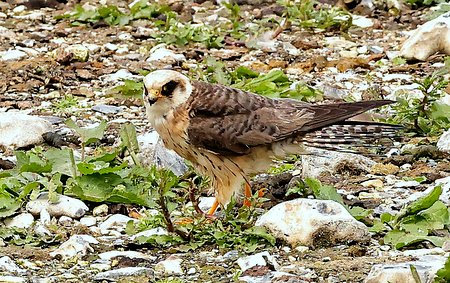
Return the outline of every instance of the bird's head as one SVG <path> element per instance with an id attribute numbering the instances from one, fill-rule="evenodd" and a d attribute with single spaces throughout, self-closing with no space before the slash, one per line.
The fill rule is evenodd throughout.
<path id="1" fill-rule="evenodd" d="M 182 74 L 178 72 L 170 70 L 158 70 L 153 72 L 152 72 L 145 76 L 143 81 L 144 85 L 143 98 L 149 118 L 166 115 L 171 111 L 183 103 L 187 101 L 192 91 L 192 86 L 188 78 Z"/>

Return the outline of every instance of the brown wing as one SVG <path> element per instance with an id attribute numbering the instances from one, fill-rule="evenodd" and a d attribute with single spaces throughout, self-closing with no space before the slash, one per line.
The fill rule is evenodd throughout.
<path id="1" fill-rule="evenodd" d="M 276 100 L 224 86 L 194 81 L 192 94 L 188 102 L 191 118 L 188 133 L 189 140 L 192 145 L 222 154 L 241 155 L 249 153 L 251 147 L 267 144 L 324 127 L 352 117 L 368 110 L 392 102 L 386 100 L 351 103 L 343 103 L 323 105 L 313 105 L 298 101 L 287 99 Z"/>

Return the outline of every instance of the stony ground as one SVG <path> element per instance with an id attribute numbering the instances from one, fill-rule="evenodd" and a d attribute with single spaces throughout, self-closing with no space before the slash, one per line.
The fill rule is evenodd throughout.
<path id="1" fill-rule="evenodd" d="M 124 79 L 140 78 L 143 70 L 152 70 L 169 66 L 201 79 L 197 67 L 204 58 L 211 57 L 222 60 L 230 68 L 242 65 L 263 73 L 278 67 L 284 70 L 293 81 L 300 81 L 322 92 L 325 100 L 394 99 L 405 91 L 418 92 L 413 81 L 424 77 L 443 65 L 443 55 L 436 55 L 423 63 L 393 64 L 401 45 L 410 31 L 423 22 L 428 11 L 404 11 L 401 16 L 393 16 L 388 12 L 380 11 L 370 18 L 370 27 L 354 26 L 344 33 L 337 31 L 320 31 L 293 26 L 285 28 L 274 41 L 270 40 L 257 48 L 248 48 L 237 42 L 231 42 L 223 47 L 209 49 L 200 43 L 183 46 L 170 45 L 165 47 L 175 53 L 169 58 L 146 60 L 157 52 L 152 48 L 161 42 L 149 35 L 155 32 L 143 19 L 124 26 L 110 26 L 102 22 L 89 25 L 72 26 L 68 19 L 56 20 L 54 16 L 73 10 L 74 3 L 62 4 L 57 9 L 47 8 L 32 10 L 0 1 L 0 112 L 22 111 L 47 118 L 61 135 L 73 135 L 63 122 L 66 118 L 74 118 L 79 126 L 88 126 L 103 120 L 108 121 L 108 135 L 101 143 L 110 146 L 117 143 L 119 126 L 127 120 L 135 125 L 139 135 L 151 131 L 151 126 L 146 122 L 144 109 L 139 99 L 118 97 L 113 89 Z M 90 202 L 88 212 L 81 220 L 56 218 L 46 229 L 50 233 L 45 239 L 50 239 L 56 230 L 64 231 L 60 244 L 74 235 L 92 235 L 92 239 L 76 240 L 68 250 L 84 251 L 85 255 L 78 259 L 68 259 L 57 252 L 51 255 L 58 246 L 49 241 L 23 246 L 0 242 L 0 257 L 0 270 L 1 282 L 90 282 L 95 281 L 142 282 L 155 282 L 164 278 L 180 279 L 184 282 L 230 282 L 242 280 L 248 282 L 363 282 L 374 265 L 413 261 L 424 254 L 444 254 L 449 249 L 433 249 L 433 244 L 425 243 L 414 246 L 417 252 L 398 251 L 381 244 L 381 236 L 374 235 L 368 243 L 310 248 L 302 246 L 296 248 L 280 243 L 275 247 L 264 249 L 275 258 L 276 265 L 266 258 L 266 265 L 242 271 L 236 260 L 245 258 L 246 254 L 239 250 L 220 250 L 211 245 L 194 252 L 181 253 L 175 250 L 130 244 L 129 237 L 122 230 L 129 217 L 105 225 L 111 215 L 128 214 L 141 208 L 110 204 L 106 207 Z M 373 158 L 382 165 L 365 171 L 350 161 L 341 168 L 320 175 L 321 182 L 335 186 L 347 204 L 373 209 L 378 216 L 384 212 L 398 211 L 411 195 L 422 192 L 433 185 L 434 181 L 450 176 L 450 166 L 445 155 L 428 146 L 432 141 L 423 138 L 403 141 L 398 146 L 404 154 L 407 150 L 406 143 L 411 142 L 414 153 Z M 226 15 L 222 7 L 207 1 L 203 3 L 177 2 L 170 7 L 186 19 L 200 22 L 213 15 Z M 248 17 L 279 17 L 276 4 L 242 5 L 241 12 Z M 83 46 L 80 51 L 90 54 L 87 61 L 73 59 L 75 53 L 67 51 L 72 47 L 79 49 L 79 44 Z M 276 190 L 281 182 L 264 180 L 262 186 Z M 5 148 L 1 154 L 3 159 L 14 160 L 12 151 Z M 426 182 L 405 181 L 405 177 L 414 177 L 425 176 Z M 71 146 L 79 151 L 79 143 L 75 139 Z M 380 116 L 393 115 L 388 110 L 384 110 Z M 112 257 L 108 251 L 118 251 Z M 380 180 L 374 184 L 367 181 Z"/>

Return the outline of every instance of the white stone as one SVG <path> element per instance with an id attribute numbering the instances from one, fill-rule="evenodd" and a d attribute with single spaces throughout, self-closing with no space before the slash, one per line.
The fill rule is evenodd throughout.
<path id="1" fill-rule="evenodd" d="M 95 217 L 91 216 L 87 216 L 80 218 L 80 220 L 79 220 L 81 224 L 88 227 L 96 225 L 97 221 Z"/>
<path id="2" fill-rule="evenodd" d="M 357 44 L 356 43 L 345 39 L 341 37 L 326 37 L 325 40 L 327 46 L 331 48 L 339 48 L 348 49 L 352 47 L 356 47 Z"/>
<path id="3" fill-rule="evenodd" d="M 374 24 L 372 20 L 363 16 L 356 15 L 352 15 L 352 24 L 359 27 L 364 28 L 372 27 Z"/>
<path id="4" fill-rule="evenodd" d="M 266 251 L 255 254 L 237 259 L 237 263 L 243 272 L 253 267 L 258 266 L 266 266 L 268 262 L 273 265 L 277 270 L 279 266 L 274 257 L 270 255 L 267 251 Z"/>
<path id="5" fill-rule="evenodd" d="M 104 46 L 107 50 L 114 51 L 118 49 L 119 48 L 118 45 L 110 43 L 105 44 Z"/>
<path id="6" fill-rule="evenodd" d="M 93 263 L 88 266 L 92 269 L 95 269 L 100 271 L 104 271 L 112 269 L 110 268 L 112 267 L 108 264 L 104 263 Z"/>
<path id="7" fill-rule="evenodd" d="M 425 23 L 414 31 L 412 36 L 405 41 L 400 51 L 401 56 L 407 59 L 415 59 L 425 61 L 430 56 L 438 52 L 450 55 L 450 11 L 436 18 Z"/>
<path id="8" fill-rule="evenodd" d="M 378 189 L 383 187 L 384 185 L 383 181 L 379 179 L 371 179 L 373 180 L 368 180 L 360 184 L 363 186 L 369 188 L 374 188 Z"/>
<path id="9" fill-rule="evenodd" d="M 150 255 L 135 251 L 107 251 L 109 252 L 105 252 L 98 254 L 99 258 L 103 260 L 112 260 L 113 258 L 120 257 L 126 257 L 132 259 L 141 259 L 150 260 L 152 261 L 156 259 L 156 257 Z"/>
<path id="10" fill-rule="evenodd" d="M 62 195 L 58 195 L 58 199 L 56 203 L 51 203 L 48 196 L 48 192 L 44 192 L 39 195 L 37 199 L 29 202 L 26 206 L 27 211 L 28 211 L 34 215 L 38 215 L 44 207 L 52 217 L 58 217 L 64 215 L 73 218 L 80 218 L 88 211 L 88 207 L 80 200 L 70 197 Z"/>
<path id="11" fill-rule="evenodd" d="M 416 261 L 384 265 L 382 264 L 378 264 L 373 266 L 364 283 L 416 283 L 416 281 L 413 277 L 410 267 L 412 265 L 415 267 L 420 278 L 420 282 L 431 282 L 435 275 L 436 271 L 443 267 L 446 257 L 444 256 L 425 256 Z"/>
<path id="12" fill-rule="evenodd" d="M 7 256 L 2 256 L 4 257 L 0 257 L 0 271 L 14 274 L 21 274 L 26 273 L 26 270 L 23 269 L 18 266 L 11 258 Z"/>
<path id="13" fill-rule="evenodd" d="M 302 155 L 302 175 L 305 177 L 317 177 L 324 173 L 329 173 L 334 174 L 338 168 L 342 168 L 344 165 L 362 172 L 370 172 L 371 167 L 376 163 L 369 158 L 364 156 L 350 153 L 345 153 L 323 150 L 314 149 L 310 151 L 314 154 L 308 155 Z"/>
<path id="14" fill-rule="evenodd" d="M 396 182 L 394 185 L 394 187 L 399 188 L 412 187 L 416 187 L 420 185 L 420 183 L 416 181 L 412 180 L 413 181 L 404 181 Z"/>
<path id="15" fill-rule="evenodd" d="M 40 222 L 45 225 L 49 225 L 51 221 L 51 217 L 49 213 L 46 208 L 43 208 L 40 212 Z"/>
<path id="16" fill-rule="evenodd" d="M 107 280 L 108 281 L 116 281 L 121 278 L 125 278 L 126 279 L 133 276 L 143 276 L 150 277 L 154 271 L 150 268 L 144 267 L 124 267 L 126 268 L 122 268 L 101 272 L 95 275 L 94 280 L 97 281 Z M 123 281 L 125 282 L 129 282 L 128 279 L 127 281 Z"/>
<path id="17" fill-rule="evenodd" d="M 127 216 L 119 214 L 116 214 L 109 216 L 104 222 L 99 225 L 99 227 L 101 230 L 102 234 L 109 234 L 110 230 L 115 230 L 119 232 L 123 231 L 129 221 L 136 221 L 136 219 L 131 218 Z"/>
<path id="18" fill-rule="evenodd" d="M 0 276 L 0 282 L 5 283 L 24 283 L 28 281 L 24 278 L 16 276 Z"/>
<path id="19" fill-rule="evenodd" d="M 34 218 L 32 214 L 28 213 L 22 213 L 18 215 L 11 218 L 8 218 L 4 220 L 6 227 L 26 228 L 28 228 L 33 224 L 34 220 Z"/>
<path id="20" fill-rule="evenodd" d="M 159 62 L 167 64 L 172 64 L 178 62 L 186 61 L 186 57 L 182 54 L 178 54 L 170 50 L 165 48 L 164 45 L 157 45 L 150 50 L 150 55 L 148 59 L 145 61 L 152 62 Z"/>
<path id="21" fill-rule="evenodd" d="M 45 225 L 40 222 L 37 222 L 35 227 L 34 228 L 34 232 L 38 235 L 42 237 L 47 236 L 51 236 L 52 234 L 46 227 Z"/>
<path id="22" fill-rule="evenodd" d="M 191 267 L 187 272 L 188 275 L 192 275 L 196 273 L 197 272 L 195 268 L 193 267 Z"/>
<path id="23" fill-rule="evenodd" d="M 61 216 L 58 221 L 58 223 L 64 226 L 68 226 L 73 225 L 71 224 L 75 221 L 73 219 L 67 216 Z"/>
<path id="24" fill-rule="evenodd" d="M 125 69 L 121 69 L 116 72 L 111 74 L 100 76 L 100 79 L 107 83 L 112 82 L 118 82 L 124 79 L 128 79 L 139 78 L 139 76 L 136 76 L 132 74 L 132 73 Z"/>
<path id="25" fill-rule="evenodd" d="M 47 132 L 51 131 L 52 127 L 50 123 L 44 119 L 19 112 L 7 112 L 3 113 L 0 113 L 0 146 L 14 149 L 31 145 L 42 143 L 43 141 L 42 135 Z"/>
<path id="26" fill-rule="evenodd" d="M 169 234 L 167 230 L 164 228 L 160 227 L 156 227 L 156 228 L 145 230 L 134 235 L 130 237 L 130 240 L 133 241 L 137 240 L 140 237 L 150 237 L 156 235 L 167 235 Z"/>
<path id="27" fill-rule="evenodd" d="M 7 61 L 10 60 L 19 60 L 28 56 L 27 53 L 24 52 L 19 50 L 15 50 L 9 49 L 10 50 L 0 52 L 0 59 L 3 60 Z"/>
<path id="28" fill-rule="evenodd" d="M 437 147 L 440 151 L 448 153 L 450 153 L 450 129 L 446 131 L 440 136 L 440 137 L 437 143 Z"/>
<path id="29" fill-rule="evenodd" d="M 165 260 L 158 262 L 155 266 L 155 272 L 164 273 L 162 274 L 169 275 L 181 275 L 184 273 L 181 264 L 183 260 L 173 255 L 170 256 Z"/>
<path id="30" fill-rule="evenodd" d="M 362 223 L 355 220 L 345 208 L 337 202 L 330 200 L 302 199 L 296 199 L 294 200 L 281 203 L 272 208 L 257 220 L 256 226 L 264 226 L 276 237 L 285 241 L 293 246 L 302 245 L 312 246 L 323 245 L 327 246 L 339 243 L 356 242 L 365 242 L 369 240 L 370 236 L 367 227 Z"/>
<path id="31" fill-rule="evenodd" d="M 100 205 L 94 208 L 92 212 L 93 216 L 98 216 L 107 215 L 108 213 L 109 208 L 108 205 L 104 204 L 103 204 L 101 205 Z"/>
<path id="32" fill-rule="evenodd" d="M 402 80 L 408 81 L 412 81 L 413 78 L 412 75 L 406 74 L 383 74 L 382 76 L 382 80 L 385 82 L 394 82 Z"/>
<path id="33" fill-rule="evenodd" d="M 63 259 L 69 259 L 77 256 L 81 257 L 87 254 L 88 251 L 92 252 L 95 250 L 89 244 L 99 244 L 99 242 L 93 237 L 89 235 L 73 235 L 65 242 L 52 252 L 50 254 L 51 257 L 59 256 Z"/>

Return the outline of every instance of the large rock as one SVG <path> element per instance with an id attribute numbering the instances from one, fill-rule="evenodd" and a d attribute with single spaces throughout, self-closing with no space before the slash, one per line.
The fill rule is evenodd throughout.
<path id="1" fill-rule="evenodd" d="M 27 211 L 28 211 L 34 215 L 39 215 L 43 209 L 46 209 L 51 216 L 56 217 L 62 216 L 66 216 L 77 219 L 81 217 L 88 211 L 88 207 L 80 200 L 66 196 L 62 195 L 58 195 L 58 200 L 54 203 L 50 202 L 49 196 L 47 192 L 44 192 L 39 195 L 37 199 L 30 201 L 26 206 Z"/>
<path id="2" fill-rule="evenodd" d="M 405 41 L 400 51 L 400 55 L 408 59 L 415 59 L 425 61 L 430 56 L 438 52 L 450 55 L 450 11 L 437 18 L 427 22 L 414 31 L 412 36 Z"/>
<path id="3" fill-rule="evenodd" d="M 257 226 L 264 226 L 276 237 L 294 246 L 302 245 L 313 246 L 330 246 L 338 243 L 359 242 L 367 242 L 370 238 L 367 227 L 353 218 L 347 210 L 337 202 L 329 200 L 303 199 L 297 199 L 286 202 L 277 205 L 264 214 L 256 223 Z"/>
<path id="4" fill-rule="evenodd" d="M 164 145 L 157 132 L 153 131 L 138 136 L 137 139 L 139 143 L 140 151 L 139 157 L 144 165 L 148 165 L 155 164 L 160 167 L 168 169 L 178 176 L 182 175 L 189 169 L 185 163 L 184 159 L 172 150 L 167 149 Z"/>
<path id="5" fill-rule="evenodd" d="M 433 256 L 429 255 L 421 258 L 420 260 L 416 261 L 385 265 L 381 264 L 374 265 L 364 282 L 365 283 L 414 283 L 418 282 L 415 280 L 411 271 L 411 265 L 415 267 L 420 278 L 420 282 L 432 282 L 433 279 L 437 271 L 444 266 L 446 258 L 445 256 Z"/>
<path id="6" fill-rule="evenodd" d="M 302 155 L 302 175 L 305 177 L 317 177 L 325 173 L 333 174 L 342 170 L 347 170 L 365 172 L 370 172 L 371 168 L 375 163 L 374 161 L 367 157 L 361 155 L 324 150 L 314 149 L 311 155 Z"/>
<path id="7" fill-rule="evenodd" d="M 31 145 L 38 144 L 43 142 L 43 134 L 52 130 L 52 127 L 50 123 L 44 119 L 18 112 L 7 112 L 3 113 L 0 113 L 0 147 L 12 148 L 14 149 Z"/>

